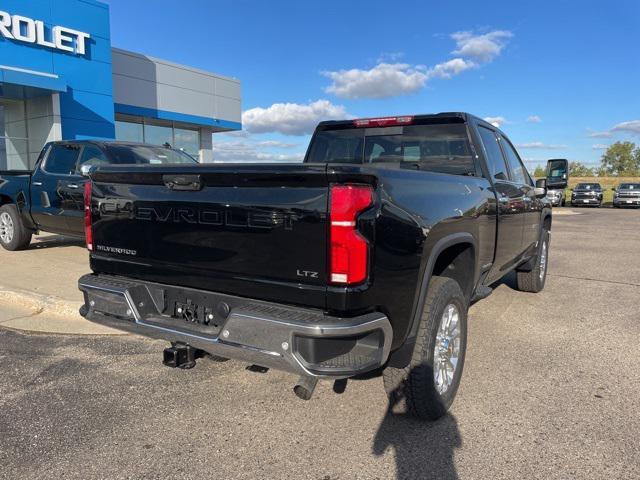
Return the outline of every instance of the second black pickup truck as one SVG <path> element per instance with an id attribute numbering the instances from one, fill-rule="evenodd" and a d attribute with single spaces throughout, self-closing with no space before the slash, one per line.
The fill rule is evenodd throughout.
<path id="1" fill-rule="evenodd" d="M 78 280 L 86 301 L 80 312 L 91 321 L 173 343 L 163 354 L 166 365 L 191 368 L 199 356 L 211 354 L 296 373 L 301 377 L 293 389 L 300 397 L 310 398 L 318 378 L 343 379 L 380 369 L 391 400 L 417 416 L 433 419 L 443 415 L 454 399 L 461 378 L 466 350 L 468 308 L 471 302 L 489 294 L 492 283 L 516 269 L 518 289 L 532 293 L 543 289 L 546 277 L 552 214 L 543 181 L 535 186 L 512 144 L 499 129 L 465 112 L 429 115 L 323 122 L 316 128 L 303 165 L 227 164 L 215 166 L 105 166 L 92 173 L 92 185 L 86 189 L 85 210 L 92 273 Z"/>
<path id="2" fill-rule="evenodd" d="M 172 163 L 193 164 L 197 163 L 194 159 L 184 152 L 166 147 L 137 143 L 93 140 L 59 141 L 47 143 L 42 150 L 33 171 L 0 171 L 0 245 L 8 250 L 20 250 L 29 246 L 33 234 L 43 231 L 72 236 L 84 236 L 84 222 L 83 205 L 84 185 L 88 179 L 82 175 L 82 168 L 95 168 L 101 165 L 116 164 L 133 164 L 138 165 Z"/>

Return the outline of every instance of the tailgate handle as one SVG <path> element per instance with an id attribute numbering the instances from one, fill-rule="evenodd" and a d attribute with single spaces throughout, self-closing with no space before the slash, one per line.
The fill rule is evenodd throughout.
<path id="1" fill-rule="evenodd" d="M 200 175 L 163 175 L 163 181 L 166 187 L 171 190 L 182 191 L 198 191 L 202 188 L 202 184 Z"/>

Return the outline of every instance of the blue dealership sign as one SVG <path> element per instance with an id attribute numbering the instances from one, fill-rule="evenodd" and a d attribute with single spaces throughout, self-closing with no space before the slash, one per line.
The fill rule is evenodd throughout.
<path id="1" fill-rule="evenodd" d="M 106 4 L 93 0 L 41 0 L 37 1 L 11 0 L 1 0 L 0 5 L 0 95 L 18 95 L 21 90 L 31 96 L 58 93 L 63 139 L 114 138 L 114 110 L 112 76 L 109 8 Z"/>

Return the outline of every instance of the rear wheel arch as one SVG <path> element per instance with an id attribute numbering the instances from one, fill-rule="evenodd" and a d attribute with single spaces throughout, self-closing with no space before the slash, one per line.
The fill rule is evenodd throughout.
<path id="1" fill-rule="evenodd" d="M 476 250 L 474 244 L 466 241 L 463 241 L 449 246 L 442 250 L 438 255 L 432 269 L 430 277 L 436 276 L 449 278 L 457 282 L 466 298 L 471 299 L 475 284 Z"/>
<path id="2" fill-rule="evenodd" d="M 465 232 L 460 232 L 447 235 L 437 241 L 431 250 L 424 269 L 411 319 L 411 326 L 405 340 L 404 344 L 390 356 L 389 365 L 402 368 L 408 364 L 413 354 L 415 339 L 420 322 L 427 295 L 428 285 L 433 277 L 440 276 L 451 279 L 457 282 L 462 279 L 464 285 L 460 285 L 468 303 L 471 298 L 477 279 L 477 270 L 476 263 L 478 247 L 476 241 L 472 234 Z M 454 269 L 447 269 L 451 262 L 445 262 L 450 258 L 459 260 Z M 463 265 L 467 266 L 470 257 L 471 273 L 462 271 Z"/>

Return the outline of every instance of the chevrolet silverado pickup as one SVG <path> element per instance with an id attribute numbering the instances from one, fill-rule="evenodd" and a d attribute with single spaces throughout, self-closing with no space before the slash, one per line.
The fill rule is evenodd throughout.
<path id="1" fill-rule="evenodd" d="M 614 193 L 613 200 L 613 205 L 615 208 L 630 207 L 640 207 L 640 183 L 620 183 L 617 188 L 613 188 Z"/>
<path id="2" fill-rule="evenodd" d="M 490 294 L 491 285 L 515 270 L 518 290 L 537 293 L 545 287 L 552 217 L 543 178 L 535 185 L 506 134 L 483 120 L 462 112 L 438 114 L 322 122 L 315 130 L 303 164 L 258 164 L 102 166 L 91 172 L 85 193 L 85 220 L 92 273 L 78 279 L 85 301 L 80 313 L 89 320 L 118 329 L 171 342 L 162 359 L 167 366 L 189 368 L 205 355 L 241 360 L 257 367 L 282 369 L 300 376 L 293 390 L 300 398 L 309 399 L 319 379 L 341 379 L 382 372 L 385 388 L 397 407 L 422 418 L 434 419 L 443 415 L 454 399 L 462 374 L 467 342 L 467 313 L 470 303 Z"/>
<path id="3" fill-rule="evenodd" d="M 571 206 L 593 206 L 598 207 L 602 206 L 603 194 L 602 186 L 598 183 L 579 183 L 573 190 L 571 197 Z"/>
<path id="4" fill-rule="evenodd" d="M 164 147 L 133 143 L 106 141 L 87 141 L 59 141 L 46 144 L 40 154 L 33 171 L 0 171 L 0 243 L 6 250 L 20 250 L 29 246 L 33 234 L 43 231 L 72 236 L 84 236 L 84 231 L 84 185 L 88 179 L 82 175 L 81 170 L 107 164 L 124 164 L 183 163 L 196 164 L 195 160 L 183 152 Z"/>

